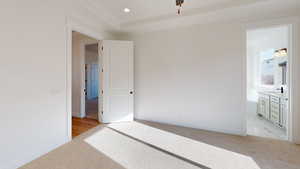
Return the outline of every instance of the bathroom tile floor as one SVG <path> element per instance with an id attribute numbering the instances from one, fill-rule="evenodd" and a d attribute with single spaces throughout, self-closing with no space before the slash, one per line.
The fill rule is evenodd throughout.
<path id="1" fill-rule="evenodd" d="M 276 139 L 281 140 L 287 140 L 287 137 L 286 130 L 278 127 L 276 126 L 271 122 L 265 119 L 264 118 L 252 113 L 253 114 L 249 113 L 247 119 L 247 134 L 249 135 L 261 137 Z"/>

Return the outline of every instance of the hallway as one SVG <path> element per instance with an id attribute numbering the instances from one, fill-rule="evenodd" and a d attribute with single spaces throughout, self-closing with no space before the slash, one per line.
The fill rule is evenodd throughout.
<path id="1" fill-rule="evenodd" d="M 91 119 L 85 118 L 80 118 L 72 117 L 72 137 L 74 138 L 91 129 L 99 125 L 100 123 L 99 124 L 98 120 Z"/>
<path id="2" fill-rule="evenodd" d="M 98 98 L 94 99 L 86 99 L 86 118 L 93 119 L 99 120 L 98 119 Z"/>

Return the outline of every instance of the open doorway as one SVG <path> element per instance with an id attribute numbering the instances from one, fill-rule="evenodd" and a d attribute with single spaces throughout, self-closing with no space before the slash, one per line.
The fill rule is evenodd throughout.
<path id="1" fill-rule="evenodd" d="M 99 108 L 99 76 L 99 72 L 98 47 L 98 43 L 94 44 L 89 44 L 85 46 L 85 97 L 85 107 L 86 117 L 92 119 L 98 120 Z"/>
<path id="2" fill-rule="evenodd" d="M 102 123 L 126 122 L 134 120 L 133 109 L 134 92 L 133 77 L 133 46 L 133 42 L 129 41 L 107 40 L 96 39 L 75 31 L 78 28 L 71 28 L 70 26 L 67 43 L 68 50 L 67 67 L 68 71 L 67 76 L 67 83 L 68 91 L 67 95 L 68 125 L 68 134 L 70 139 L 75 137 Z"/>
<path id="3" fill-rule="evenodd" d="M 99 63 L 98 40 L 78 32 L 73 31 L 72 34 L 72 136 L 73 138 L 81 134 L 98 125 L 99 125 L 99 121 L 98 116 L 99 110 L 98 105 L 99 99 L 99 76 L 100 78 L 99 69 Z"/>
<path id="4" fill-rule="evenodd" d="M 289 24 L 275 27 L 251 30 L 247 31 L 247 134 L 250 135 L 275 139 L 282 140 L 288 140 L 289 118 L 290 85 L 290 58 L 289 54 L 290 48 L 290 33 Z"/>

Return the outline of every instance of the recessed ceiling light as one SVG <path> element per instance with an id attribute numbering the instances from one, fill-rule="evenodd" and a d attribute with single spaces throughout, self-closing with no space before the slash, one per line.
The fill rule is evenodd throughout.
<path id="1" fill-rule="evenodd" d="M 128 8 L 124 8 L 124 12 L 127 13 L 129 13 L 131 10 Z"/>

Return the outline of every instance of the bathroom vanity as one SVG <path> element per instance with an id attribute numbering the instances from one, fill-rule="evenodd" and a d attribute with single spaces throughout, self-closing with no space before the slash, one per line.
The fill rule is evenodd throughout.
<path id="1" fill-rule="evenodd" d="M 288 109 L 288 98 L 283 94 L 279 92 L 263 91 L 259 93 L 257 109 L 257 113 L 260 117 L 261 116 L 275 124 L 277 126 L 282 128 L 286 128 L 287 115 Z"/>

